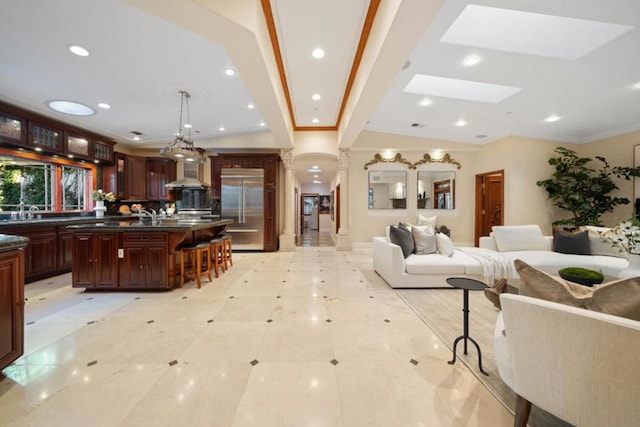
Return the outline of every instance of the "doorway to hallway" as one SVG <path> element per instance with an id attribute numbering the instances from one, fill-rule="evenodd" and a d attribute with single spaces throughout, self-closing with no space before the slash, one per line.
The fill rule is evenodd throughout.
<path id="1" fill-rule="evenodd" d="M 503 207 L 504 193 L 504 171 L 500 170 L 476 175 L 475 186 L 476 199 L 475 214 L 475 245 L 479 246 L 479 238 L 482 236 L 488 236 L 494 225 L 503 225 L 504 213 Z"/>
<path id="2" fill-rule="evenodd" d="M 297 237 L 296 242 L 297 246 L 311 247 L 330 246 L 335 246 L 329 232 L 321 231 L 319 223 L 320 218 L 319 211 L 319 201 L 320 195 L 317 193 L 302 193 L 300 197 L 300 209 L 299 216 L 300 232 Z"/>

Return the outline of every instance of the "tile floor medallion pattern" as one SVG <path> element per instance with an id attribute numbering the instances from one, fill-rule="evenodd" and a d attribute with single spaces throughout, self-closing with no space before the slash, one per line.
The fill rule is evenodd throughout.
<path id="1" fill-rule="evenodd" d="M 0 380 L 0 426 L 258 426 L 262 427 L 341 426 L 511 426 L 514 416 L 482 385 L 464 364 L 447 365 L 451 352 L 400 297 L 372 272 L 370 249 L 344 252 L 326 248 L 299 248 L 294 252 L 260 253 L 234 253 L 234 267 L 198 290 L 193 282 L 169 292 L 88 292 L 70 287 L 70 274 L 26 285 L 25 355 L 3 371 L 5 377 Z"/>

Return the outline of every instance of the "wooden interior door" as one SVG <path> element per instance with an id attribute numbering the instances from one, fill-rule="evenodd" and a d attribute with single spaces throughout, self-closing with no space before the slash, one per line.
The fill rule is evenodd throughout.
<path id="1" fill-rule="evenodd" d="M 483 174 L 476 175 L 476 201 L 475 224 L 475 245 L 478 246 L 480 237 L 489 235 L 494 225 L 503 225 L 504 211 L 504 171 L 500 170 Z"/>

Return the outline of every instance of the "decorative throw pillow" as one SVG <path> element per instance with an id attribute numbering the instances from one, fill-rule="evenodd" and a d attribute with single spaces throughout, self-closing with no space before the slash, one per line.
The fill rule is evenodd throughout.
<path id="1" fill-rule="evenodd" d="M 418 214 L 417 221 L 419 226 L 420 225 L 431 225 L 435 227 L 436 223 L 437 216 L 427 217 L 423 216 L 422 214 Z"/>
<path id="2" fill-rule="evenodd" d="M 414 241 L 411 232 L 407 231 L 395 226 L 390 227 L 389 237 L 391 242 L 401 247 L 403 254 L 404 258 L 407 258 L 414 250 Z"/>
<path id="3" fill-rule="evenodd" d="M 640 321 L 640 277 L 636 277 L 614 281 L 592 287 L 581 286 L 550 275 L 530 266 L 521 260 L 515 260 L 514 264 L 521 278 L 519 289 L 521 295 L 529 296 L 605 313 Z"/>
<path id="4" fill-rule="evenodd" d="M 449 257 L 453 255 L 454 249 L 454 245 L 451 239 L 445 234 L 438 232 L 435 237 L 436 237 L 436 242 L 437 252 L 442 255 Z"/>
<path id="5" fill-rule="evenodd" d="M 427 254 L 436 253 L 436 242 L 435 231 L 434 227 L 430 225 L 424 226 L 413 226 L 411 230 L 415 245 L 415 253 L 419 255 Z"/>
<path id="6" fill-rule="evenodd" d="M 548 244 L 538 225 L 518 225 L 516 226 L 492 226 L 493 235 L 498 251 L 503 252 L 514 251 L 549 250 Z"/>
<path id="7" fill-rule="evenodd" d="M 589 242 L 588 231 L 570 232 L 559 229 L 554 229 L 554 251 L 557 252 L 566 254 L 591 255 L 590 240 Z"/>
<path id="8" fill-rule="evenodd" d="M 405 230 L 410 232 L 413 226 L 412 224 L 408 223 L 406 223 L 401 221 L 398 223 L 398 227 Z"/>
<path id="9" fill-rule="evenodd" d="M 623 258 L 627 258 L 628 254 L 623 247 L 614 246 L 610 243 L 606 242 L 602 236 L 602 234 L 611 230 L 611 228 L 595 226 L 582 226 L 581 230 L 587 230 L 590 244 L 591 254 L 596 255 L 611 256 Z"/>

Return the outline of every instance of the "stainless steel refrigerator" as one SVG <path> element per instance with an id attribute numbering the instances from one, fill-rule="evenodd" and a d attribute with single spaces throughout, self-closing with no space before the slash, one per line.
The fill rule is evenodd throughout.
<path id="1" fill-rule="evenodd" d="M 233 237 L 233 250 L 264 250 L 264 169 L 232 168 L 223 168 L 221 172 L 221 219 L 233 219 L 233 224 L 228 225 L 226 231 Z"/>

